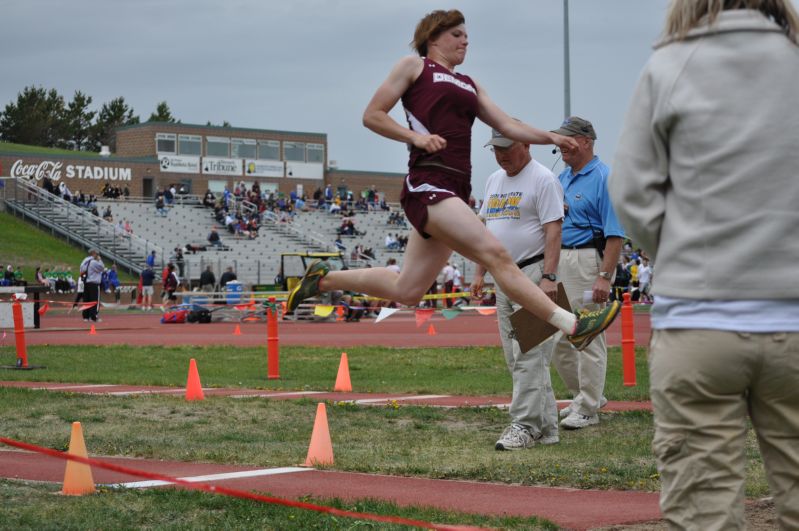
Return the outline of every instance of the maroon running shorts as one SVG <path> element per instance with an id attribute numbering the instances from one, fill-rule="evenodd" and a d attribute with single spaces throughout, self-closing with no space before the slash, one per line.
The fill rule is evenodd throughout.
<path id="1" fill-rule="evenodd" d="M 467 204 L 471 193 L 471 186 L 469 178 L 465 176 L 456 176 L 437 169 L 423 168 L 412 168 L 410 173 L 406 176 L 400 198 L 401 205 L 409 222 L 424 238 L 431 238 L 424 230 L 428 217 L 428 206 L 434 204 L 451 197 L 458 197 Z"/>

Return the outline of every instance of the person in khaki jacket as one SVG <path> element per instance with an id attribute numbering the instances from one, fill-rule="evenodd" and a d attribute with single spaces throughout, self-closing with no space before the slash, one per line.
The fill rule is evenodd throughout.
<path id="1" fill-rule="evenodd" d="M 799 18 L 790 0 L 673 0 L 668 13 L 664 41 L 659 44 L 641 75 L 623 127 L 609 183 L 614 208 L 630 236 L 658 265 L 650 350 L 650 381 L 655 423 L 654 448 L 662 483 L 661 507 L 664 518 L 676 529 L 727 530 L 744 529 L 743 506 L 748 415 L 757 435 L 780 529 L 799 529 L 799 266 L 799 88 Z"/>

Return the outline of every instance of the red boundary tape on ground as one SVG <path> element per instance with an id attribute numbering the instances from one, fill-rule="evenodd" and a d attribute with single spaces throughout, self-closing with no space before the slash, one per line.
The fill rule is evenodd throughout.
<path id="1" fill-rule="evenodd" d="M 427 522 L 396 517 L 354 512 L 302 502 L 261 495 L 246 491 L 211 485 L 206 483 L 192 482 L 155 473 L 138 470 L 90 458 L 70 454 L 3 437 L 0 437 L 0 442 L 7 445 L 43 454 L 61 459 L 74 461 L 96 467 L 138 477 L 163 481 L 180 485 L 190 489 L 268 503 L 316 511 L 337 516 L 397 524 L 439 530 L 474 530 L 485 529 L 476 527 L 441 525 Z"/>

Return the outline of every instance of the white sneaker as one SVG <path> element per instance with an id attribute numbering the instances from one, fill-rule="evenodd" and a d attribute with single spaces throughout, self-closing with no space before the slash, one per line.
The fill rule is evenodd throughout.
<path id="1" fill-rule="evenodd" d="M 599 420 L 598 415 L 587 416 L 574 412 L 561 421 L 560 426 L 566 429 L 579 429 L 590 426 L 599 424 Z"/>
<path id="2" fill-rule="evenodd" d="M 527 429 L 517 424 L 512 424 L 504 430 L 501 436 L 495 445 L 495 450 L 516 450 L 533 447 L 536 442 L 530 433 Z"/>
<path id="3" fill-rule="evenodd" d="M 569 416 L 572 412 L 571 408 L 571 404 L 559 411 L 560 418 L 564 418 Z M 607 405 L 608 401 L 604 396 L 602 396 L 600 402 L 599 408 L 602 409 Z"/>

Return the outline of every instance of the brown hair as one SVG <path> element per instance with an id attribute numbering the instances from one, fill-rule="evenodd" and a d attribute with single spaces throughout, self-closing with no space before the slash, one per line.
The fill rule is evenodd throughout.
<path id="1" fill-rule="evenodd" d="M 437 10 L 429 13 L 423 17 L 417 25 L 414 33 L 414 37 L 410 44 L 417 52 L 421 56 L 426 56 L 428 51 L 427 46 L 428 41 L 435 38 L 445 31 L 466 22 L 463 14 L 458 10 L 454 9 L 449 11 Z"/>
<path id="2" fill-rule="evenodd" d="M 722 10 L 746 9 L 759 11 L 780 26 L 791 41 L 797 45 L 797 34 L 799 30 L 799 17 L 792 4 L 791 0 L 672 0 L 667 16 L 664 32 L 666 37 L 678 40 L 684 39 L 689 31 L 703 23 L 702 19 L 707 16 L 707 23 L 712 24 Z"/>

